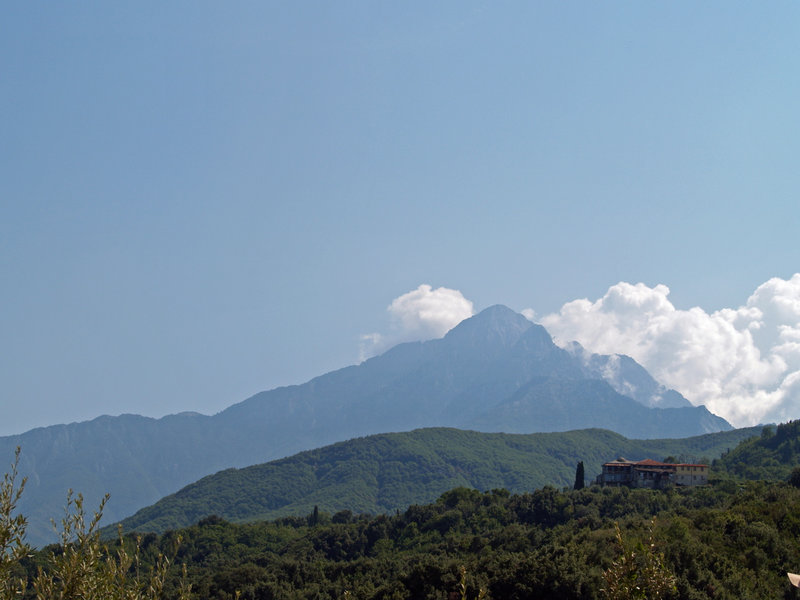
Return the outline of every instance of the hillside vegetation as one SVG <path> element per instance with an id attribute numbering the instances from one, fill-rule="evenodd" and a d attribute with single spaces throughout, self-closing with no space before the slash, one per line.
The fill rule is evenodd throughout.
<path id="1" fill-rule="evenodd" d="M 733 448 L 742 440 L 759 434 L 760 427 L 674 440 L 630 440 L 612 432 L 598 429 L 546 434 L 492 434 L 441 428 L 365 437 L 298 454 L 292 457 L 242 469 L 230 469 L 208 476 L 122 521 L 124 530 L 160 532 L 190 525 L 211 514 L 238 522 L 307 514 L 315 507 L 331 513 L 342 510 L 373 514 L 403 510 L 410 505 L 431 502 L 444 492 L 456 487 L 467 487 L 483 491 L 498 488 L 520 493 L 550 485 L 558 487 L 573 486 L 577 462 L 584 461 L 588 484 L 599 473 L 603 462 L 622 456 L 632 459 L 675 457 L 684 460 L 710 460 Z"/>
<path id="2" fill-rule="evenodd" d="M 777 480 L 787 480 L 794 469 L 800 466 L 800 419 L 775 426 L 765 426 L 759 435 L 742 442 L 729 452 L 723 453 L 722 457 L 714 463 L 714 470 L 720 473 L 726 473 L 736 477 L 754 480 L 762 479 Z"/>
<path id="3" fill-rule="evenodd" d="M 512 495 L 502 489 L 483 493 L 462 487 L 449 491 L 432 504 L 414 505 L 399 513 L 369 517 L 342 511 L 330 515 L 321 511 L 271 522 L 233 524 L 212 516 L 189 528 L 159 536 L 150 533 L 141 540 L 145 562 L 171 548 L 179 535 L 182 541 L 175 562 L 187 564 L 187 577 L 196 598 L 225 600 L 308 599 L 405 599 L 412 600 L 460 598 L 461 568 L 465 567 L 466 598 L 477 598 L 482 588 L 489 600 L 636 598 L 753 600 L 796 597 L 784 573 L 800 567 L 800 490 L 782 482 L 728 482 L 703 489 L 635 490 L 593 487 L 578 491 L 560 491 L 548 486 L 528 494 Z M 179 591 L 180 571 L 174 566 L 167 582 L 166 597 Z M 630 585 L 631 593 L 610 592 L 613 583 Z M 618 543 L 615 524 L 619 526 L 622 544 Z"/>

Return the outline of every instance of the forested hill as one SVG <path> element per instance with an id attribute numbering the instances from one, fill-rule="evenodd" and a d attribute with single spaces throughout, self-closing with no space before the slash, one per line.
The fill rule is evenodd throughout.
<path id="1" fill-rule="evenodd" d="M 750 428 L 680 439 L 658 440 L 631 440 L 610 431 L 596 429 L 546 434 L 490 434 L 444 428 L 431 428 L 402 433 L 384 434 L 360 438 L 301 453 L 288 458 L 241 469 L 230 469 L 208 476 L 122 521 L 124 531 L 162 531 L 190 525 L 211 514 L 233 521 L 246 521 L 307 514 L 316 506 L 328 512 L 347 510 L 357 513 L 392 512 L 410 505 L 430 502 L 446 491 L 461 486 L 484 490 L 504 488 L 514 492 L 530 491 L 548 485 L 573 486 L 577 461 L 584 461 L 587 485 L 599 473 L 602 463 L 620 456 L 632 459 L 675 457 L 682 460 L 714 459 L 744 440 L 760 433 L 760 428 Z"/>
<path id="2" fill-rule="evenodd" d="M 764 426 L 759 436 L 745 441 L 729 452 L 725 453 L 714 465 L 716 470 L 741 478 L 756 480 L 760 479 L 787 480 L 794 468 L 800 466 L 800 419 L 775 426 Z"/>

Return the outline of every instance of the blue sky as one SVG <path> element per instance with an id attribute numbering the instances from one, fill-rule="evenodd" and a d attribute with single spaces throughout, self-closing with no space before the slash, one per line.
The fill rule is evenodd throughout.
<path id="1" fill-rule="evenodd" d="M 156 416 L 188 409 L 210 414 L 261 390 L 292 383 L 359 361 L 362 335 L 392 330 L 390 302 L 423 284 L 459 290 L 479 310 L 496 302 L 548 316 L 575 299 L 599 300 L 618 282 L 667 285 L 676 310 L 742 308 L 757 288 L 774 277 L 787 281 L 800 269 L 800 168 L 800 36 L 800 5 L 793 3 L 559 3 L 416 2 L 270 3 L 140 3 L 9 4 L 0 23 L 0 392 L 0 436 L 46 425 L 126 412 Z"/>

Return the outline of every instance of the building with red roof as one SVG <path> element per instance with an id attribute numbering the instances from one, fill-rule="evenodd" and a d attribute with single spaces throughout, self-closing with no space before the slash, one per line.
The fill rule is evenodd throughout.
<path id="1" fill-rule="evenodd" d="M 639 488 L 663 489 L 672 485 L 687 486 L 704 485 L 708 483 L 709 466 L 704 464 L 678 463 L 666 463 L 648 459 L 637 461 L 630 461 L 621 457 L 613 461 L 603 464 L 601 473 L 597 478 L 596 483 L 616 487 L 623 486 Z"/>

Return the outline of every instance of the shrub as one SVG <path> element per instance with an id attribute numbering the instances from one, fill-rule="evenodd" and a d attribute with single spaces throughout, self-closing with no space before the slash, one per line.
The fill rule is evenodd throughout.
<path id="1" fill-rule="evenodd" d="M 10 473 L 6 474 L 0 487 L 0 592 L 3 600 L 20 597 L 28 588 L 32 588 L 38 600 L 62 599 L 67 600 L 159 600 L 163 597 L 164 583 L 172 560 L 160 553 L 154 565 L 143 577 L 140 573 L 140 550 L 139 539 L 131 548 L 131 542 L 124 539 L 121 532 L 114 552 L 101 542 L 98 526 L 108 495 L 104 498 L 99 507 L 88 520 L 81 494 L 68 493 L 65 515 L 61 521 L 60 542 L 50 553 L 44 568 L 39 567 L 37 574 L 26 581 L 20 561 L 32 551 L 24 541 L 27 522 L 24 516 L 15 514 L 16 508 L 25 486 L 25 478 L 16 486 L 17 472 L 20 451 L 18 447 Z M 179 600 L 188 600 L 191 591 L 184 578 L 179 591 Z"/>

